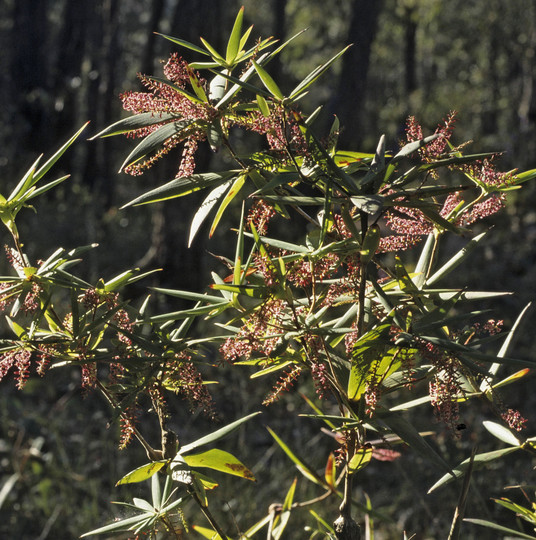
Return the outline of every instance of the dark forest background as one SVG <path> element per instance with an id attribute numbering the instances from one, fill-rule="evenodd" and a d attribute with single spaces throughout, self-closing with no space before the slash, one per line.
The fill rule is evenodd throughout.
<path id="1" fill-rule="evenodd" d="M 500 164 L 503 170 L 536 168 L 536 1 L 391 0 L 0 0 L 0 193 L 8 192 L 39 154 L 49 154 L 89 119 L 88 138 L 122 116 L 118 95 L 124 90 L 140 90 L 137 73 L 161 75 L 162 63 L 175 48 L 154 32 L 173 35 L 197 43 L 200 35 L 221 49 L 240 5 L 245 5 L 245 21 L 255 25 L 254 34 L 285 39 L 304 28 L 309 28 L 286 49 L 279 62 L 270 64 L 270 71 L 285 91 L 348 43 L 354 44 L 339 62 L 312 90 L 304 106 L 311 111 L 324 104 L 319 129 L 328 129 L 334 114 L 342 121 L 340 148 L 372 152 L 382 132 L 393 149 L 404 135 L 405 118 L 412 113 L 432 132 L 451 109 L 459 112 L 454 141 L 474 140 L 473 151 L 504 151 Z M 117 457 L 115 428 L 105 431 L 109 411 L 94 396 L 80 397 L 75 374 L 30 382 L 24 392 L 16 392 L 8 380 L 0 384 L 0 536 L 7 538 L 72 538 L 110 519 L 112 510 L 107 502 L 116 495 L 112 484 L 130 467 L 142 463 L 142 457 Z M 43 259 L 59 245 L 68 248 L 98 241 L 101 247 L 91 252 L 82 271 L 89 280 L 108 278 L 128 267 L 164 268 L 149 284 L 201 290 L 214 263 L 208 252 L 225 253 L 223 238 L 199 236 L 193 249 L 186 249 L 187 231 L 196 206 L 189 199 L 127 210 L 118 209 L 142 191 L 174 177 L 180 156 L 173 154 L 142 176 L 136 178 L 116 173 L 130 145 L 127 140 L 113 138 L 78 142 L 60 161 L 59 168 L 73 175 L 71 180 L 37 204 L 37 215 L 27 211 L 22 229 L 29 255 Z M 490 290 L 513 290 L 518 296 L 502 301 L 498 315 L 509 323 L 536 293 L 536 189 L 527 186 L 519 197 L 514 193 L 506 212 L 494 222 L 499 231 L 461 273 L 468 284 Z M 431 481 L 406 479 L 406 497 L 387 491 L 373 502 L 396 517 L 392 530 L 424 531 L 419 538 L 432 538 L 444 525 L 432 502 L 422 499 Z M 451 453 L 452 460 L 467 457 L 471 442 L 451 443 L 441 439 L 437 442 Z M 528 415 L 535 409 L 535 399 L 528 390 L 517 392 L 512 402 Z M 249 495 L 262 501 L 261 516 L 280 486 L 261 486 Z M 515 351 L 525 357 L 535 356 L 529 324 Z M 198 172 L 217 166 L 219 156 L 204 148 L 198 158 Z M 203 419 L 186 415 L 177 405 L 182 430 L 203 428 Z M 259 435 L 260 470 L 275 451 L 265 437 Z M 252 523 L 252 518 L 230 495 L 234 516 Z M 229 372 L 229 385 L 249 395 L 240 376 Z M 250 405 L 244 404 L 240 410 L 229 407 L 229 421 L 243 413 Z M 506 476 L 515 483 L 517 471 L 514 467 Z M 482 499 L 478 512 L 490 505 Z"/>

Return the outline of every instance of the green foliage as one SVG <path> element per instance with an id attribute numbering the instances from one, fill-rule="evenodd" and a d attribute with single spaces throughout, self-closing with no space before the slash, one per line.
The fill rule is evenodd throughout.
<path id="1" fill-rule="evenodd" d="M 60 248 L 43 261 L 31 262 L 19 238 L 14 219 L 27 201 L 60 183 L 64 177 L 36 189 L 35 185 L 80 133 L 75 134 L 42 168 L 32 167 L 9 196 L 0 198 L 2 220 L 14 239 L 7 255 L 17 275 L 3 277 L 0 299 L 14 338 L 1 341 L 1 377 L 12 371 L 18 387 L 22 389 L 33 367 L 41 374 L 50 369 L 74 367 L 81 371 L 83 388 L 102 394 L 122 428 L 121 447 L 136 438 L 150 461 L 121 477 L 117 485 L 151 481 L 152 502 L 137 498 L 126 506 L 136 514 L 94 530 L 84 536 L 124 531 L 156 537 L 163 531 L 179 539 L 188 528 L 186 514 L 194 504 L 210 525 L 194 527 L 204 537 L 230 538 L 213 512 L 212 491 L 219 485 L 198 468 L 255 481 L 253 473 L 238 457 L 223 448 L 197 449 L 230 434 L 259 413 L 250 414 L 188 444 L 170 429 L 167 396 L 177 394 L 187 399 L 191 408 L 218 417 L 202 373 L 207 367 L 217 371 L 224 360 L 234 369 L 253 368 L 251 385 L 275 374 L 280 378 L 262 402 L 269 406 L 301 379 L 306 379 L 306 401 L 338 442 L 337 457 L 326 447 L 322 475 L 303 456 L 303 441 L 285 442 L 271 428 L 267 430 L 315 493 L 311 499 L 299 500 L 297 478 L 269 513 L 239 537 L 250 538 L 266 527 L 269 538 L 278 539 L 289 533 L 292 515 L 307 508 L 311 517 L 310 539 L 321 534 L 340 539 L 355 538 L 358 527 L 351 514 L 366 516 L 369 535 L 383 517 L 373 509 L 369 497 L 358 503 L 352 484 L 366 473 L 374 459 L 397 460 L 399 453 L 381 447 L 387 441 L 403 443 L 444 474 L 429 491 L 466 475 L 450 537 L 458 536 L 471 473 L 514 452 L 534 453 L 534 439 L 517 437 L 526 420 L 498 400 L 495 389 L 522 379 L 527 369 L 498 377 L 499 369 L 532 368 L 534 361 L 507 356 L 511 335 L 497 353 L 490 352 L 502 325 L 468 306 L 471 301 L 493 298 L 498 293 L 437 286 L 478 248 L 485 234 L 471 237 L 473 224 L 501 210 L 508 194 L 536 176 L 535 171 L 498 173 L 493 154 L 468 154 L 450 142 L 454 119 L 453 113 L 428 137 L 414 118 L 408 119 L 407 142 L 392 156 L 381 137 L 375 154 L 337 149 L 339 119 L 335 120 L 326 143 L 314 132 L 315 116 L 300 109 L 299 102 L 311 85 L 339 59 L 344 50 L 308 74 L 287 96 L 269 73 L 268 63 L 292 41 L 278 46 L 270 37 L 247 48 L 251 28 L 242 33 L 243 9 L 239 10 L 224 52 L 219 52 L 203 38 L 201 47 L 178 38 L 163 37 L 209 59 L 191 65 L 174 54 L 164 68 L 165 79 L 141 77 L 148 93 L 125 93 L 122 104 L 135 115 L 100 131 L 101 138 L 124 134 L 140 139 L 120 169 L 137 176 L 175 146 L 182 145 L 183 155 L 176 178 L 141 194 L 125 206 L 157 203 L 211 189 L 191 223 L 190 244 L 206 218 L 214 212 L 210 235 L 216 231 L 227 208 L 242 203 L 233 259 L 221 255 L 227 276 L 214 274 L 209 293 L 157 288 L 153 292 L 196 303 L 191 308 L 154 314 L 150 295 L 137 307 L 124 296 L 124 288 L 150 274 L 131 269 L 92 285 L 70 271 L 94 245 L 68 250 Z M 507 426 L 486 420 L 483 425 L 505 448 L 476 454 L 453 468 L 410 420 L 415 408 L 431 406 L 455 437 L 460 405 L 480 397 Z M 227 153 L 227 170 L 195 173 L 195 149 L 204 142 Z M 160 448 L 151 447 L 137 425 L 137 416 L 150 409 L 161 436 Z M 236 150 L 235 137 L 238 130 L 262 136 L 265 141 L 245 156 Z M 439 265 L 438 257 L 447 237 L 458 235 L 464 246 Z M 329 516 L 307 507 L 333 499 L 340 514 Z M 198 319 L 220 332 L 199 338 L 192 331 Z M 417 265 L 404 252 L 421 244 Z M 269 229 L 280 220 L 284 229 L 272 236 Z M 458 180 L 440 183 L 444 171 Z M 314 391 L 322 404 L 313 402 Z"/>

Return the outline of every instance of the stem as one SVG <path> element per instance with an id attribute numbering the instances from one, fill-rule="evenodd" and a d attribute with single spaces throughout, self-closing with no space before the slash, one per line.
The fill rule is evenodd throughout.
<path id="1" fill-rule="evenodd" d="M 133 434 L 146 451 L 148 458 L 152 461 L 159 461 L 163 459 L 163 452 L 160 450 L 155 450 L 145 439 L 136 427 L 132 425 Z M 96 385 L 100 391 L 104 396 L 109 403 L 114 409 L 120 408 L 115 399 L 101 382 L 97 378 Z"/>
<path id="2" fill-rule="evenodd" d="M 218 523 L 212 515 L 207 506 L 202 503 L 198 496 L 192 488 L 187 489 L 194 500 L 198 505 L 205 516 L 213 528 L 215 530 L 222 540 L 225 540 L 227 537 L 223 531 Z"/>

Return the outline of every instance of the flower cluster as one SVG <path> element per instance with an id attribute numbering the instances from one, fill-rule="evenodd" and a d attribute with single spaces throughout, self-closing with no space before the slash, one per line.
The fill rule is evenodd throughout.
<path id="1" fill-rule="evenodd" d="M 456 118 L 456 112 L 451 111 L 443 122 L 436 129 L 434 135 L 438 136 L 435 139 L 419 150 L 419 152 L 424 161 L 429 162 L 439 158 L 444 154 L 446 150 L 453 131 Z M 407 143 L 418 141 L 423 139 L 423 133 L 421 127 L 413 116 L 410 116 L 407 121 L 406 133 Z"/>
<path id="2" fill-rule="evenodd" d="M 122 450 L 126 448 L 130 443 L 134 436 L 136 423 L 138 422 L 139 410 L 137 406 L 130 406 L 122 411 L 120 417 L 120 421 L 121 431 L 120 435 L 119 448 Z"/>
<path id="3" fill-rule="evenodd" d="M 180 353 L 172 360 L 166 362 L 164 372 L 164 383 L 166 387 L 178 393 L 188 400 L 192 412 L 199 407 L 209 417 L 215 418 L 216 414 L 214 404 L 201 375 L 194 365 L 190 356 L 184 353 Z"/>
<path id="4" fill-rule="evenodd" d="M 230 362 L 233 362 L 242 357 L 248 360 L 255 351 L 265 356 L 269 356 L 276 347 L 278 340 L 278 327 L 280 327 L 285 301 L 277 299 L 269 299 L 258 309 L 251 315 L 236 335 L 227 339 L 221 347 L 220 351 L 224 359 Z"/>
<path id="5" fill-rule="evenodd" d="M 178 172 L 177 177 L 192 175 L 196 167 L 194 158 L 198 141 L 205 140 L 206 134 L 200 125 L 212 119 L 215 113 L 211 105 L 197 103 L 188 98 L 181 90 L 194 81 L 202 87 L 206 87 L 206 81 L 199 79 L 186 62 L 174 52 L 164 67 L 164 75 L 172 84 L 158 81 L 143 75 L 138 76 L 149 92 L 126 92 L 120 95 L 124 109 L 135 114 L 153 113 L 157 118 L 159 114 L 163 121 L 128 132 L 129 137 L 145 137 L 165 125 L 179 120 L 186 123 L 177 128 L 177 132 L 165 140 L 162 146 L 155 154 L 126 167 L 125 172 L 132 175 L 138 175 L 151 166 L 161 157 L 179 144 L 184 143 L 183 153 Z M 164 113 L 173 117 L 161 117 Z"/>
<path id="6" fill-rule="evenodd" d="M 527 419 L 523 418 L 519 412 L 510 408 L 501 414 L 502 419 L 507 423 L 510 428 L 514 430 L 519 431 L 524 430 Z"/>
<path id="7" fill-rule="evenodd" d="M 429 384 L 429 394 L 431 399 L 431 403 L 435 410 L 437 416 L 454 434 L 456 432 L 455 428 L 459 418 L 459 409 L 458 398 L 463 397 L 464 392 L 459 379 L 459 363 L 455 357 L 445 353 L 438 347 L 432 343 L 421 340 L 417 342 L 419 353 L 423 360 L 433 365 L 435 369 L 433 380 Z"/>
<path id="8" fill-rule="evenodd" d="M 274 387 L 272 391 L 263 401 L 263 405 L 269 405 L 273 403 L 278 400 L 282 392 L 290 390 L 301 373 L 302 369 L 301 366 L 295 366 L 285 373 L 279 380 Z"/>
<path id="9" fill-rule="evenodd" d="M 276 212 L 272 205 L 268 204 L 263 199 L 258 199 L 253 205 L 248 214 L 246 221 L 246 228 L 249 232 L 252 224 L 260 236 L 267 234 L 267 226 L 271 219 L 275 216 Z"/>
<path id="10" fill-rule="evenodd" d="M 15 367 L 15 372 L 14 376 L 16 380 L 16 385 L 18 389 L 22 389 L 24 386 L 29 375 L 30 364 L 31 360 L 31 353 L 28 349 L 22 348 L 13 349 L 4 353 L 0 357 L 0 380 L 2 380 L 12 367 Z"/>
<path id="11" fill-rule="evenodd" d="M 265 136 L 271 150 L 284 152 L 289 151 L 295 156 L 301 156 L 308 157 L 310 153 L 307 142 L 300 128 L 300 116 L 293 110 L 289 115 L 283 106 L 273 105 L 269 116 L 265 116 L 261 111 L 253 111 L 244 116 L 237 116 L 232 119 L 236 125 Z M 287 158 L 282 155 L 284 161 Z"/>

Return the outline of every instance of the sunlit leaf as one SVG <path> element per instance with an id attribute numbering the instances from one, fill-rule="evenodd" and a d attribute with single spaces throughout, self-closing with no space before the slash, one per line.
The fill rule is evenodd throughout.
<path id="1" fill-rule="evenodd" d="M 509 448 L 497 450 L 481 454 L 477 454 L 474 458 L 473 466 L 475 470 L 482 468 L 489 463 L 513 452 L 519 449 L 518 447 L 509 447 Z M 455 477 L 458 478 L 465 474 L 470 464 L 470 459 L 466 459 L 454 468 L 451 473 L 445 475 L 438 480 L 428 491 L 428 494 L 440 487 L 452 481 Z"/>
<path id="2" fill-rule="evenodd" d="M 182 120 L 165 124 L 154 131 L 141 140 L 138 144 L 130 153 L 124 161 L 120 168 L 120 171 L 126 167 L 135 163 L 150 153 L 161 147 L 164 142 L 173 137 L 184 137 L 184 132 L 193 122 L 189 120 Z"/>
<path id="3" fill-rule="evenodd" d="M 513 446 L 520 446 L 521 442 L 510 430 L 503 426 L 497 423 L 490 421 L 484 421 L 483 424 L 486 429 L 493 435 L 500 440 L 505 443 Z"/>
<path id="4" fill-rule="evenodd" d="M 247 174 L 241 174 L 233 182 L 231 187 L 225 196 L 220 205 L 217 211 L 210 229 L 209 234 L 209 238 L 214 234 L 215 230 L 221 219 L 225 210 L 230 203 L 237 195 L 241 189 L 247 177 Z"/>
<path id="5" fill-rule="evenodd" d="M 229 188 L 231 184 L 231 180 L 230 180 L 218 186 L 212 190 L 201 204 L 194 216 L 191 223 L 188 241 L 188 247 L 190 247 L 200 227 L 210 212 L 217 203 L 218 201 Z"/>
<path id="6" fill-rule="evenodd" d="M 249 469 L 242 464 L 236 457 L 229 453 L 218 449 L 211 449 L 202 453 L 194 454 L 181 455 L 185 462 L 191 467 L 208 468 L 254 481 L 255 478 Z"/>
<path id="7" fill-rule="evenodd" d="M 348 468 L 351 474 L 355 473 L 365 467 L 371 461 L 372 457 L 373 450 L 371 445 L 366 445 L 355 452 L 348 464 Z"/>
<path id="8" fill-rule="evenodd" d="M 222 539 L 220 535 L 212 529 L 211 529 L 197 525 L 192 525 L 192 529 L 205 538 L 209 539 L 210 540 L 231 540 L 231 537 L 226 537 L 226 539 Z"/>
<path id="9" fill-rule="evenodd" d="M 169 462 L 165 461 L 156 461 L 144 465 L 128 473 L 119 480 L 115 485 L 121 485 L 125 484 L 141 482 L 146 480 L 150 478 L 166 465 Z"/>
<path id="10" fill-rule="evenodd" d="M 187 41 L 167 35 L 159 33 L 157 34 L 174 43 L 194 51 L 204 55 L 209 56 L 206 50 L 202 48 Z"/>
<path id="11" fill-rule="evenodd" d="M 532 540 L 536 540 L 536 536 L 523 533 L 497 524 L 489 521 L 480 519 L 472 518 L 465 518 L 464 522 L 472 523 L 486 527 L 506 533 L 513 535 L 512 538 L 516 538 Z"/>
<path id="12" fill-rule="evenodd" d="M 280 100 L 284 100 L 284 96 L 278 86 L 272 78 L 264 68 L 252 59 L 252 63 L 266 89 L 276 98 Z"/>
<path id="13" fill-rule="evenodd" d="M 200 447 L 220 439 L 228 435 L 234 431 L 244 423 L 256 416 L 260 414 L 260 412 L 254 412 L 211 433 L 193 442 L 183 446 L 180 453 L 182 455 L 195 450 Z"/>
<path id="14" fill-rule="evenodd" d="M 337 60 L 345 53 L 350 46 L 350 45 L 342 50 L 329 60 L 325 63 L 321 65 L 316 68 L 303 79 L 291 92 L 289 97 L 292 99 L 295 99 L 307 89 L 311 85 Z"/>
<path id="15" fill-rule="evenodd" d="M 159 113 L 148 112 L 144 113 L 136 114 L 116 122 L 107 127 L 89 139 L 93 140 L 100 137 L 107 137 L 125 133 L 141 128 L 161 123 L 166 123 L 173 120 L 178 120 L 179 118 L 176 114 L 166 113 Z"/>
<path id="16" fill-rule="evenodd" d="M 200 190 L 226 182 L 231 177 L 235 175 L 235 171 L 227 171 L 220 173 L 201 173 L 175 179 L 165 184 L 143 194 L 123 206 L 123 208 L 167 200 L 183 196 L 191 193 Z"/>
<path id="17" fill-rule="evenodd" d="M 237 56 L 240 49 L 241 34 L 242 30 L 243 18 L 244 10 L 244 6 L 242 6 L 239 11 L 235 20 L 231 34 L 228 41 L 226 52 L 226 59 L 227 64 L 231 64 Z"/>
<path id="18" fill-rule="evenodd" d="M 268 427 L 266 428 L 278 444 L 292 461 L 294 462 L 300 472 L 308 479 L 314 483 L 321 485 L 325 485 L 324 484 L 323 480 L 318 476 L 314 470 L 310 467 L 291 450 L 274 431 Z"/>

